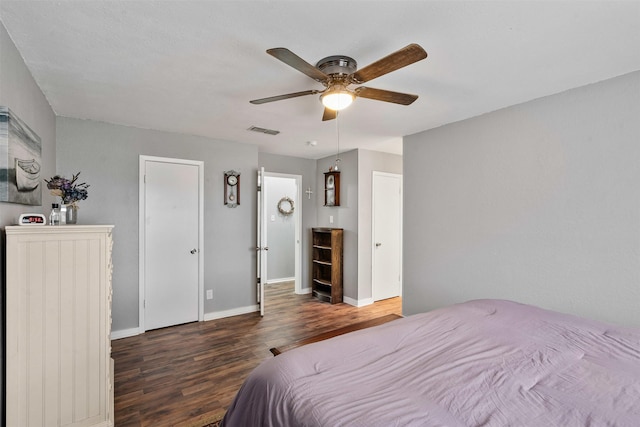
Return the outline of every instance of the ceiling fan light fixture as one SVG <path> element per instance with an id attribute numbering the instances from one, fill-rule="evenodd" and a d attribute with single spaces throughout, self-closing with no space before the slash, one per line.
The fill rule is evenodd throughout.
<path id="1" fill-rule="evenodd" d="M 339 87 L 335 87 L 328 91 L 324 93 L 320 96 L 320 100 L 325 107 L 335 111 L 339 111 L 344 109 L 348 107 L 354 100 L 355 96 L 352 92 L 341 86 Z"/>

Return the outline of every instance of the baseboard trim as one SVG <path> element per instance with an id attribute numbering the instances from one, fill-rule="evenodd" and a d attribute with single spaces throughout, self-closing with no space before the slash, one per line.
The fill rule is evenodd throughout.
<path id="1" fill-rule="evenodd" d="M 296 294 L 301 295 L 306 294 L 310 294 L 312 291 L 313 290 L 309 287 L 299 290 L 301 291 L 300 292 L 296 292 Z"/>
<path id="2" fill-rule="evenodd" d="M 235 309 L 219 311 L 215 312 L 205 313 L 204 317 L 204 321 L 208 321 L 223 318 L 235 316 L 245 314 L 251 313 L 259 311 L 259 305 L 251 305 L 253 306 L 248 306 L 236 308 Z"/>
<path id="3" fill-rule="evenodd" d="M 356 307 L 361 307 L 373 304 L 374 303 L 373 298 L 369 298 L 361 300 L 356 300 L 352 298 L 344 296 L 343 297 L 343 302 Z"/>
<path id="4" fill-rule="evenodd" d="M 250 313 L 254 312 L 259 311 L 259 305 L 253 305 L 251 306 L 241 307 L 234 309 L 215 312 L 209 313 L 205 313 L 203 321 L 206 321 Z M 131 329 L 126 329 L 114 331 L 111 331 L 111 340 L 115 340 L 134 336 L 139 335 L 142 333 L 139 328 L 129 328 Z"/>
<path id="5" fill-rule="evenodd" d="M 282 278 L 267 280 L 266 284 L 268 285 L 273 284 L 286 282 L 295 281 L 295 277 L 289 277 L 287 278 Z"/>
<path id="6" fill-rule="evenodd" d="M 251 313 L 259 311 L 259 305 L 253 305 L 233 309 L 214 312 L 209 313 L 205 313 L 203 321 L 207 321 L 229 317 Z M 135 336 L 141 333 L 139 328 L 131 328 L 115 331 L 111 331 L 111 340 L 115 340 Z M 373 304 L 374 302 L 372 298 L 369 298 L 361 300 L 357 300 L 345 296 L 343 298 L 343 302 L 356 307 L 361 307 Z M 310 294 L 312 290 L 309 288 L 303 288 L 299 294 Z"/>
<path id="7" fill-rule="evenodd" d="M 130 337 L 135 336 L 140 334 L 140 329 L 138 328 L 129 328 L 131 329 L 126 329 L 114 331 L 111 331 L 111 340 L 115 340 Z"/>

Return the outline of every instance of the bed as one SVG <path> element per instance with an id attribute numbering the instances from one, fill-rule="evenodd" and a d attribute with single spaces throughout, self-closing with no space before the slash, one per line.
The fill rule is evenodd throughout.
<path id="1" fill-rule="evenodd" d="M 363 426 L 640 426 L 640 330 L 610 325 L 504 300 L 477 300 L 411 316 L 288 351 L 264 362 L 253 371 L 242 386 L 223 419 L 222 426 Z"/>

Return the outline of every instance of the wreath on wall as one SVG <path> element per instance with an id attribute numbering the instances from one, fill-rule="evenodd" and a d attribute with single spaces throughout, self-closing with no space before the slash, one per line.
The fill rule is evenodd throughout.
<path id="1" fill-rule="evenodd" d="M 277 206 L 278 210 L 281 214 L 286 216 L 291 215 L 294 211 L 294 201 L 290 198 L 285 196 L 280 199 Z"/>

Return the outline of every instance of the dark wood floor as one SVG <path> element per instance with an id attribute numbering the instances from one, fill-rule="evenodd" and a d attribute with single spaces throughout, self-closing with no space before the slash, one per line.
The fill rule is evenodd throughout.
<path id="1" fill-rule="evenodd" d="M 294 295 L 293 282 L 267 286 L 266 294 L 266 315 L 262 318 L 255 313 L 205 322 L 199 322 L 152 331 L 138 336 L 112 341 L 112 356 L 115 362 L 115 423 L 117 427 L 142 426 L 190 426 L 199 427 L 222 416 L 245 378 L 261 361 L 273 357 L 269 349 L 355 323 L 393 313 L 401 315 L 401 298 L 394 298 L 359 308 L 344 304 L 332 305 L 315 300 L 308 295 Z"/>

